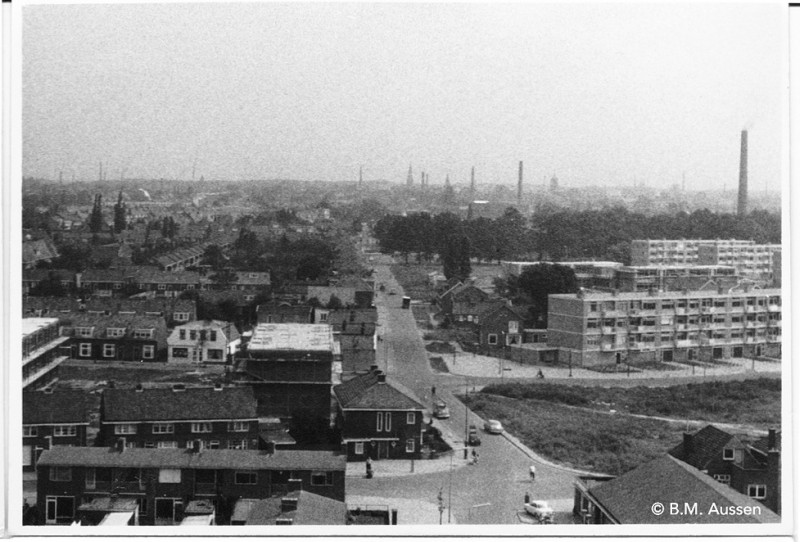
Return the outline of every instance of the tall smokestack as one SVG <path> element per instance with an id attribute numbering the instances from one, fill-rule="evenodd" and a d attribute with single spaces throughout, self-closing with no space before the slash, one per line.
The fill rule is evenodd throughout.
<path id="1" fill-rule="evenodd" d="M 472 195 L 474 195 L 475 191 L 475 169 L 474 165 L 471 169 L 471 179 L 470 190 Z"/>
<path id="2" fill-rule="evenodd" d="M 408 187 L 412 186 L 413 184 L 413 180 L 412 167 L 410 164 L 409 167 L 407 176 L 407 180 L 406 182 Z"/>
<path id="3" fill-rule="evenodd" d="M 523 187 L 523 161 L 519 162 L 518 185 L 518 203 L 521 203 L 522 199 Z"/>
<path id="4" fill-rule="evenodd" d="M 739 179 L 738 206 L 737 211 L 739 216 L 745 216 L 747 212 L 747 181 L 748 183 L 747 171 L 748 167 L 747 163 L 748 153 L 748 133 L 746 129 L 741 132 L 740 170 Z"/>
<path id="5" fill-rule="evenodd" d="M 359 179 L 358 184 L 359 188 L 361 188 L 363 184 L 363 166 L 360 166 L 359 171 Z"/>

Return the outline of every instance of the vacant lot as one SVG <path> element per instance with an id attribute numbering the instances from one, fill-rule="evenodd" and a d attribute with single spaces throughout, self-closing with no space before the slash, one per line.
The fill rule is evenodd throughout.
<path id="1" fill-rule="evenodd" d="M 406 295 L 424 302 L 429 302 L 436 298 L 437 293 L 435 289 L 429 285 L 427 274 L 433 271 L 441 271 L 441 266 L 437 265 L 399 264 L 391 265 L 391 271 L 395 278 L 401 285 Z"/>
<path id="2" fill-rule="evenodd" d="M 177 365 L 134 363 L 94 364 L 83 362 L 68 361 L 59 367 L 59 384 L 71 387 L 80 387 L 91 389 L 99 385 L 112 381 L 117 385 L 123 387 L 131 387 L 139 383 L 155 385 L 166 385 L 176 383 L 191 385 L 210 385 L 218 380 L 223 375 L 223 367 L 219 366 L 199 367 L 192 365 Z"/>
<path id="3" fill-rule="evenodd" d="M 612 474 L 621 474 L 663 454 L 681 442 L 682 437 L 681 428 L 666 422 L 639 419 L 605 413 L 583 411 L 544 401 L 528 399 L 521 400 L 481 393 L 463 398 L 471 409 L 482 417 L 500 420 L 504 427 L 537 453 L 560 464 L 589 471 Z"/>
<path id="4" fill-rule="evenodd" d="M 629 388 L 615 388 L 564 386 L 540 383 L 530 384 L 511 383 L 490 385 L 483 389 L 484 394 L 498 395 L 514 399 L 535 400 L 607 411 L 611 409 L 626 413 L 714 422 L 751 424 L 769 426 L 779 426 L 781 421 L 781 379 L 762 378 L 752 380 L 711 382 L 656 388 L 650 388 L 642 386 Z"/>

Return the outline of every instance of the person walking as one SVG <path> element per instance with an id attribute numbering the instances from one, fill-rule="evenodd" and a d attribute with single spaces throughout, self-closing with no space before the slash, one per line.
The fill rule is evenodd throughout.
<path id="1" fill-rule="evenodd" d="M 531 481 L 532 482 L 534 482 L 536 474 L 536 470 L 535 466 L 531 465 L 529 469 L 529 473 Z"/>
<path id="2" fill-rule="evenodd" d="M 372 462 L 371 458 L 367 457 L 366 462 L 366 477 L 370 479 L 373 477 L 373 473 Z"/>

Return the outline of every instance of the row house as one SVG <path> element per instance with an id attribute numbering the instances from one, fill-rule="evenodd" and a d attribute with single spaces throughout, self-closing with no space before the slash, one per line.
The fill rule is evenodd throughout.
<path id="1" fill-rule="evenodd" d="M 334 336 L 340 346 L 342 361 L 342 370 L 343 378 L 362 372 L 367 371 L 376 363 L 377 339 L 377 322 L 378 318 L 377 309 L 371 308 L 369 309 L 343 309 L 339 310 L 315 309 L 315 322 L 328 324 L 333 328 Z"/>
<path id="2" fill-rule="evenodd" d="M 341 354 L 339 342 L 335 342 L 332 327 L 320 324 L 258 324 L 253 330 L 251 338 L 236 354 L 231 377 L 235 382 L 252 386 L 258 401 L 258 412 L 260 416 L 290 417 L 301 412 L 332 420 L 334 410 L 331 399 L 332 386 L 339 383 L 341 372 Z"/>
<path id="3" fill-rule="evenodd" d="M 175 327 L 167 339 L 169 363 L 213 363 L 224 364 L 235 353 L 241 342 L 241 338 L 236 326 L 231 323 L 217 320 L 205 320 L 191 322 Z"/>
<path id="4" fill-rule="evenodd" d="M 156 296 L 167 297 L 176 297 L 186 290 L 207 289 L 211 281 L 202 277 L 199 273 L 186 271 L 176 272 L 160 271 L 157 267 L 137 266 L 132 267 L 113 269 L 88 269 L 76 276 L 76 284 L 78 289 L 86 289 L 91 295 L 103 297 L 112 297 L 127 296 L 134 293 L 151 292 Z"/>
<path id="5" fill-rule="evenodd" d="M 32 390 L 43 387 L 57 379 L 59 365 L 69 358 L 68 338 L 61 335 L 58 318 L 42 318 L 28 317 L 22 319 L 22 388 Z"/>
<path id="6" fill-rule="evenodd" d="M 501 261 L 501 266 L 506 277 L 518 277 L 525 271 L 538 265 L 559 265 L 573 269 L 578 287 L 605 289 L 613 288 L 614 281 L 618 270 L 623 267 L 622 263 L 610 261 L 593 261 L 561 261 L 557 262 L 541 261 Z"/>
<path id="7" fill-rule="evenodd" d="M 481 324 L 483 315 L 495 310 L 499 307 L 507 305 L 507 301 L 500 299 L 494 299 L 480 302 L 464 301 L 459 301 L 453 302 L 450 311 L 445 316 L 446 320 L 456 327 L 469 328 L 473 329 Z"/>
<path id="8" fill-rule="evenodd" d="M 336 424 L 342 435 L 342 447 L 346 451 L 348 460 L 363 461 L 367 459 L 420 459 L 424 435 L 424 419 L 425 408 L 412 392 L 401 387 L 398 383 L 387 380 L 387 376 L 374 365 L 370 372 L 355 377 L 333 388 L 338 406 Z"/>
<path id="9" fill-rule="evenodd" d="M 323 286 L 313 285 L 307 286 L 306 299 L 316 298 L 323 304 L 328 304 L 332 296 L 338 298 L 344 306 L 348 307 L 365 308 L 369 308 L 373 306 L 374 294 L 374 287 L 369 283 L 359 278 L 347 278 Z"/>
<path id="10" fill-rule="evenodd" d="M 76 273 L 65 269 L 24 269 L 22 273 L 22 291 L 23 295 L 35 295 L 44 287 L 48 284 L 56 284 L 67 293 L 73 293 L 76 289 Z"/>
<path id="11" fill-rule="evenodd" d="M 155 262 L 162 271 L 183 271 L 191 267 L 195 267 L 199 265 L 203 257 L 205 250 L 205 246 L 201 245 L 192 247 L 175 250 L 161 256 L 155 258 Z"/>
<path id="12" fill-rule="evenodd" d="M 110 317 L 92 314 L 76 314 L 62 319 L 61 336 L 70 339 L 69 346 L 72 359 L 83 360 L 126 361 L 165 361 L 167 352 L 166 348 L 167 326 L 163 317 L 115 315 Z"/>
<path id="13" fill-rule="evenodd" d="M 548 297 L 548 345 L 569 352 L 575 362 L 587 365 L 628 361 L 710 361 L 735 357 L 781 357 L 781 289 L 746 289 L 742 291 L 649 292 L 556 294 Z"/>
<path id="14" fill-rule="evenodd" d="M 146 388 L 140 385 L 133 389 L 111 388 L 104 390 L 101 401 L 99 443 L 110 447 L 123 438 L 128 448 L 188 448 L 199 442 L 202 449 L 258 449 L 259 432 L 255 398 L 251 389 L 246 387 L 227 387 L 220 385 L 213 387 L 188 387 L 178 384 L 170 388 Z"/>
<path id="15" fill-rule="evenodd" d="M 68 297 L 38 296 L 25 296 L 23 300 L 23 315 L 39 317 L 64 317 L 69 314 L 82 313 L 106 316 L 139 316 L 164 317 L 168 325 L 172 325 L 191 321 L 196 319 L 196 304 L 195 300 L 172 298 L 111 298 L 91 297 L 84 300 Z"/>
<path id="16" fill-rule="evenodd" d="M 746 496 L 704 474 L 695 468 L 669 455 L 663 455 L 617 477 L 599 476 L 580 476 L 575 482 L 575 489 L 573 513 L 580 522 L 587 524 L 614 524 L 631 525 L 654 524 L 687 524 L 687 513 L 691 514 L 691 524 L 739 523 L 744 524 L 780 523 L 780 517 L 765 506 L 759 501 Z M 680 514 L 667 512 L 660 514 L 653 513 L 653 503 L 663 503 L 667 507 L 674 503 L 680 504 Z M 729 513 L 738 508 L 746 513 Z M 684 504 L 694 508 L 686 510 Z M 713 513 L 714 508 L 722 513 Z"/>
<path id="17" fill-rule="evenodd" d="M 89 422 L 88 395 L 82 390 L 76 390 L 46 388 L 40 391 L 24 391 L 22 405 L 22 430 L 23 444 L 22 465 L 24 471 L 34 471 L 39 454 L 55 445 L 74 446 L 86 446 Z"/>
<path id="18" fill-rule="evenodd" d="M 768 508 L 777 514 L 781 514 L 781 459 L 780 432 L 773 429 L 769 430 L 767 436 L 751 442 L 709 425 L 694 434 L 684 433 L 683 442 L 667 452 L 672 456 L 690 465 L 719 482 L 727 485 L 739 492 L 761 502 Z"/>
<path id="19" fill-rule="evenodd" d="M 289 494 L 290 484 L 305 491 L 343 502 L 345 498 L 345 456 L 334 452 L 297 450 L 287 451 L 232 450 L 191 448 L 187 449 L 169 449 L 127 448 L 121 443 L 112 448 L 56 446 L 42 453 L 37 466 L 37 506 L 41 523 L 48 525 L 69 525 L 78 518 L 78 509 L 83 504 L 110 497 L 135 500 L 138 506 L 138 516 L 140 525 L 178 525 L 185 518 L 187 506 L 199 500 L 207 500 L 213 508 L 218 524 L 227 524 L 239 499 L 265 499 Z"/>
<path id="20" fill-rule="evenodd" d="M 479 337 L 478 341 L 481 347 L 497 347 L 516 346 L 524 343 L 523 317 L 517 310 L 506 304 L 493 307 L 481 314 L 477 323 Z"/>

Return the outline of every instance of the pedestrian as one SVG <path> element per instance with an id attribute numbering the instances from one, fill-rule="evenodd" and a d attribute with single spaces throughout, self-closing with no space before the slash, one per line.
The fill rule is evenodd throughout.
<path id="1" fill-rule="evenodd" d="M 529 504 L 530 502 L 530 494 L 527 490 L 524 497 L 524 500 L 525 504 Z"/>
<path id="2" fill-rule="evenodd" d="M 366 474 L 367 478 L 372 478 L 373 474 L 372 463 L 371 458 L 367 457 L 366 462 Z"/>
<path id="3" fill-rule="evenodd" d="M 529 471 L 531 481 L 532 483 L 535 479 L 536 474 L 536 470 L 535 466 L 531 465 Z"/>
<path id="4" fill-rule="evenodd" d="M 432 396 L 435 396 L 436 394 L 436 387 L 434 386 L 432 386 L 431 391 Z"/>

